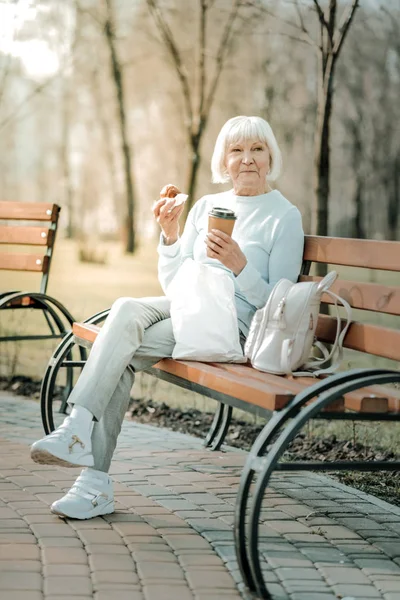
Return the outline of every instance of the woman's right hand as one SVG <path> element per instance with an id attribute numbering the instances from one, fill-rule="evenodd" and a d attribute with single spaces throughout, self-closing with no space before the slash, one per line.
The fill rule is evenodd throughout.
<path id="1" fill-rule="evenodd" d="M 165 245 L 171 245 L 176 242 L 179 236 L 179 219 L 184 210 L 185 203 L 175 206 L 175 198 L 170 198 L 164 197 L 156 201 L 152 208 L 153 214 L 158 224 L 160 225 Z"/>

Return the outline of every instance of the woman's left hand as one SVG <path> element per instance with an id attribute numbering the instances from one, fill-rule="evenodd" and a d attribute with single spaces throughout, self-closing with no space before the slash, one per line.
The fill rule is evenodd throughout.
<path id="1" fill-rule="evenodd" d="M 233 240 L 230 236 L 219 230 L 214 229 L 206 235 L 205 241 L 207 248 L 207 256 L 218 260 L 225 266 L 233 272 L 236 277 L 239 274 L 247 264 L 247 260 L 236 241 Z"/>

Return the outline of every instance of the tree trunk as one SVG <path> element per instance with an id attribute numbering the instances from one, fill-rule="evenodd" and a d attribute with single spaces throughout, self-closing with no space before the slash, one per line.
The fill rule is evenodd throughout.
<path id="1" fill-rule="evenodd" d="M 388 189 L 389 198 L 388 211 L 388 222 L 389 240 L 397 240 L 397 235 L 399 223 L 400 203 L 400 155 L 398 155 L 394 161 L 394 167 L 392 185 Z"/>
<path id="2" fill-rule="evenodd" d="M 121 147 L 124 165 L 127 207 L 127 213 L 125 218 L 126 240 L 126 253 L 133 253 L 137 249 L 135 231 L 134 211 L 135 207 L 133 185 L 131 170 L 131 151 L 128 140 L 125 105 L 124 85 L 123 76 L 115 44 L 114 33 L 114 18 L 112 0 L 106 0 L 107 12 L 107 19 L 105 25 L 105 34 L 109 46 L 111 61 L 112 74 L 116 90 L 118 109 L 121 140 Z"/>
<path id="3" fill-rule="evenodd" d="M 185 220 L 187 215 L 195 202 L 194 196 L 196 188 L 197 183 L 197 179 L 201 158 L 200 154 L 197 146 L 191 148 L 192 158 L 190 164 L 188 180 L 187 189 L 188 199 L 186 203 L 185 212 Z"/>
<path id="4" fill-rule="evenodd" d="M 73 197 L 73 190 L 71 178 L 71 172 L 69 160 L 69 147 L 70 115 L 70 95 L 68 89 L 70 84 L 67 80 L 63 93 L 62 122 L 61 155 L 61 163 L 63 180 L 64 202 L 68 212 L 68 217 L 66 235 L 67 239 L 73 239 L 75 236 L 74 218 Z"/>
<path id="5" fill-rule="evenodd" d="M 192 156 L 190 164 L 187 189 L 188 198 L 185 209 L 185 221 L 187 216 L 187 215 L 195 202 L 195 196 L 197 182 L 197 178 L 201 161 L 200 147 L 202 136 L 206 126 L 207 120 L 203 115 L 200 120 L 197 132 L 194 134 L 189 133 L 189 139 Z"/>
<path id="6" fill-rule="evenodd" d="M 356 190 L 354 196 L 355 211 L 354 224 L 354 229 L 353 236 L 359 239 L 363 239 L 366 237 L 363 222 L 364 224 L 364 206 L 363 202 L 364 194 L 363 195 L 364 189 L 363 182 L 359 174 L 357 174 L 356 186 Z"/>
<path id="7" fill-rule="evenodd" d="M 312 214 L 312 234 L 322 236 L 327 236 L 329 229 L 329 205 L 330 183 L 330 123 L 332 110 L 333 94 L 334 61 L 332 56 L 330 56 L 323 68 L 323 80 L 320 89 L 317 112 L 317 124 L 315 142 L 315 150 L 314 173 L 315 184 L 314 203 Z M 316 266 L 317 274 L 323 276 L 327 273 L 327 266 L 319 263 Z"/>
<path id="8" fill-rule="evenodd" d="M 312 233 L 316 235 L 328 235 L 329 214 L 328 207 L 330 187 L 330 121 L 332 109 L 332 88 L 330 85 L 326 92 L 321 94 L 322 98 L 319 102 L 318 111 L 318 118 L 316 134 L 315 151 L 315 189 L 314 208 L 312 218 Z"/>

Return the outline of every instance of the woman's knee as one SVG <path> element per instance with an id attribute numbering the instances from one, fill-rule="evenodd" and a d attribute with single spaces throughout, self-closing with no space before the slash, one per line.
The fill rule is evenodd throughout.
<path id="1" fill-rule="evenodd" d="M 134 316 L 138 314 L 139 308 L 140 307 L 138 299 L 127 297 L 121 297 L 116 300 L 112 305 L 110 313 L 113 317 L 124 320 L 131 321 Z"/>

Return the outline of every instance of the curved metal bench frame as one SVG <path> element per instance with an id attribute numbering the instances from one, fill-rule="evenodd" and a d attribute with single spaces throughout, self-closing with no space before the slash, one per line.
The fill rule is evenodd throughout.
<path id="1" fill-rule="evenodd" d="M 309 420 L 315 418 L 322 409 L 349 392 L 371 385 L 400 382 L 400 372 L 381 369 L 355 369 L 350 371 L 332 376 L 300 392 L 291 403 L 279 413 L 275 413 L 254 442 L 242 473 L 235 509 L 235 523 L 234 530 L 237 558 L 244 581 L 249 590 L 256 592 L 260 598 L 271 600 L 262 572 L 258 546 L 260 513 L 264 494 L 274 470 L 317 470 L 321 471 L 338 470 L 400 470 L 400 462 L 365 461 L 318 463 L 307 462 L 295 463 L 278 463 L 279 459 L 284 453 L 293 439 Z M 252 499 L 250 499 L 250 487 L 256 472 L 258 477 Z M 284 428 L 272 446 L 267 447 L 280 431 Z M 359 415 L 354 412 L 353 419 L 358 421 Z M 318 396 L 314 402 L 305 406 L 309 401 Z M 250 515 L 246 525 L 246 511 Z M 374 415 L 374 420 L 379 420 L 379 415 Z"/>
<path id="2" fill-rule="evenodd" d="M 44 374 L 41 387 L 40 398 L 42 422 L 46 435 L 55 429 L 53 414 L 53 399 L 56 379 L 60 368 L 67 368 L 67 385 L 63 394 L 63 399 L 59 411 L 61 413 L 66 414 L 67 401 L 73 387 L 73 369 L 78 368 L 82 369 L 86 362 L 87 356 L 86 348 L 79 345 L 80 360 L 76 361 L 72 360 L 72 349 L 76 342 L 73 332 L 71 331 L 63 338 L 50 359 Z M 95 314 L 83 322 L 93 324 L 98 324 L 105 320 L 108 314 L 110 309 L 108 309 Z"/>
<path id="3" fill-rule="evenodd" d="M 58 313 L 60 313 L 67 323 L 72 327 L 74 319 L 70 312 L 65 308 L 63 304 L 56 299 L 44 293 L 38 292 L 33 292 L 13 291 L 0 294 L 0 310 L 18 310 L 31 308 L 42 310 L 51 332 L 51 335 L 13 336 L 0 337 L 0 341 L 36 340 L 60 338 L 66 334 L 67 330 L 64 325 L 63 320 Z M 8 306 L 12 301 L 27 298 L 35 302 L 26 306 L 19 305 L 15 306 Z M 49 314 L 53 320 L 54 324 L 49 320 Z M 58 328 L 58 333 L 55 332 Z"/>

